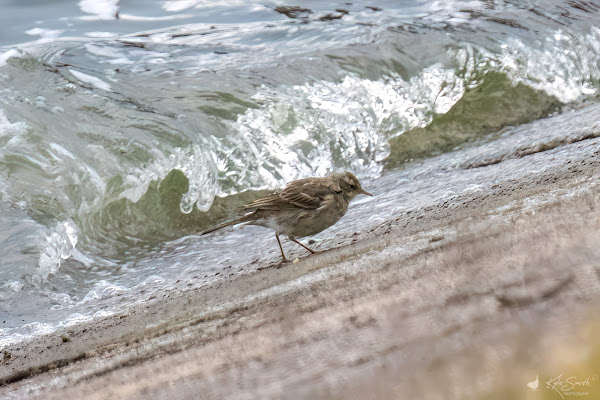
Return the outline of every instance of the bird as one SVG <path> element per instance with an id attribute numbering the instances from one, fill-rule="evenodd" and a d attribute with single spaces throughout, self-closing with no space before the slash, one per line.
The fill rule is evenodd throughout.
<path id="1" fill-rule="evenodd" d="M 314 235 L 335 224 L 346 212 L 350 202 L 358 195 L 362 194 L 370 196 L 374 196 L 362 188 L 358 178 L 349 171 L 333 173 L 325 177 L 312 177 L 296 180 L 289 183 L 280 191 L 258 199 L 242 207 L 243 215 L 233 220 L 228 221 L 201 233 L 201 236 L 226 227 L 243 223 L 266 227 L 275 231 L 275 235 L 281 251 L 282 263 L 290 262 L 286 257 L 281 244 L 280 235 L 284 235 L 294 242 L 313 254 L 319 253 L 295 239 Z"/>
<path id="2" fill-rule="evenodd" d="M 536 380 L 535 380 L 531 382 L 527 383 L 527 385 L 532 391 L 536 391 L 539 385 L 539 375 L 540 374 L 536 375 Z"/>

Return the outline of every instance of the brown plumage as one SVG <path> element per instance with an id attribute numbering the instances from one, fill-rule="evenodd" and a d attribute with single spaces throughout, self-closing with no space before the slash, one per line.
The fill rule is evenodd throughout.
<path id="1" fill-rule="evenodd" d="M 345 214 L 351 200 L 359 194 L 371 195 L 362 188 L 356 176 L 349 172 L 331 174 L 326 177 L 315 177 L 302 179 L 291 182 L 281 191 L 254 201 L 243 208 L 247 213 L 239 218 L 229 221 L 201 234 L 206 234 L 225 227 L 242 223 L 247 223 L 267 227 L 274 230 L 281 251 L 283 262 L 288 262 L 283 251 L 279 237 L 282 234 L 314 254 L 315 251 L 296 240 L 297 237 L 311 236 L 333 225 Z"/>

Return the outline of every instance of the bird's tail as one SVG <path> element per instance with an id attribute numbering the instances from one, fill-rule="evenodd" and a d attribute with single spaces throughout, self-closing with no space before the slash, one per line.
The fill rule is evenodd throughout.
<path id="1" fill-rule="evenodd" d="M 241 223 L 253 221 L 255 219 L 254 216 L 255 212 L 254 212 L 247 214 L 238 218 L 223 223 L 215 227 L 202 232 L 200 235 L 204 235 L 221 229 L 229 226 L 236 225 Z"/>

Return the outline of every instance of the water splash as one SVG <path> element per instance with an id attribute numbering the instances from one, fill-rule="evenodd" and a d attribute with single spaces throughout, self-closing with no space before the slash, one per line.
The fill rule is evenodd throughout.
<path id="1" fill-rule="evenodd" d="M 17 122 L 11 123 L 5 115 L 3 110 L 0 108 L 0 138 L 4 137 L 8 137 L 9 141 L 0 147 L 4 147 L 8 144 L 14 144 L 19 138 L 22 134 L 26 132 L 28 126 L 23 122 Z"/>
<path id="2" fill-rule="evenodd" d="M 193 145 L 188 148 L 174 148 L 169 154 L 157 149 L 151 151 L 154 157 L 153 161 L 143 168 L 132 169 L 124 178 L 126 189 L 122 191 L 119 197 L 127 199 L 135 203 L 146 193 L 151 182 L 160 181 L 172 170 L 181 170 L 189 180 L 189 190 L 181 199 L 180 208 L 182 212 L 187 214 L 192 211 L 194 204 L 201 211 L 208 211 L 218 190 L 216 166 L 213 160 L 213 156 L 205 149 L 209 146 Z"/>
<path id="3" fill-rule="evenodd" d="M 38 273 L 43 279 L 47 279 L 50 274 L 54 274 L 60 269 L 61 261 L 69 258 L 78 242 L 77 227 L 71 219 L 57 224 L 52 234 L 48 236 L 45 249 L 40 256 L 38 263 Z"/>
<path id="4" fill-rule="evenodd" d="M 582 35 L 559 30 L 538 42 L 538 46 L 533 47 L 516 38 L 509 38 L 507 42 L 502 49 L 502 53 L 498 60 L 502 68 L 514 82 L 522 82 L 538 90 L 542 90 L 558 99 L 564 103 L 572 102 L 584 96 L 588 96 L 597 93 L 598 89 L 597 85 L 600 80 L 600 29 L 593 26 L 588 34 Z"/>
<path id="5" fill-rule="evenodd" d="M 347 75 L 339 82 L 320 81 L 303 85 L 272 87 L 262 86 L 252 99 L 262 106 L 257 109 L 249 109 L 231 125 L 238 133 L 236 147 L 245 150 L 238 158 L 238 170 L 229 169 L 229 179 L 240 181 L 247 180 L 269 188 L 280 186 L 284 182 L 308 175 L 325 175 L 335 169 L 348 168 L 364 176 L 377 177 L 382 171 L 381 161 L 389 154 L 388 139 L 409 129 L 428 124 L 433 114 L 447 112 L 463 95 L 465 88 L 463 80 L 452 70 L 437 64 L 423 70 L 421 74 L 406 81 L 396 73 L 377 80 L 364 79 L 353 75 Z M 236 156 L 230 152 L 227 157 Z"/>
<path id="6" fill-rule="evenodd" d="M 89 291 L 82 301 L 82 304 L 88 303 L 88 302 L 100 300 L 112 297 L 118 295 L 126 290 L 124 287 L 117 285 L 112 284 L 104 280 L 98 282 L 91 291 Z"/>

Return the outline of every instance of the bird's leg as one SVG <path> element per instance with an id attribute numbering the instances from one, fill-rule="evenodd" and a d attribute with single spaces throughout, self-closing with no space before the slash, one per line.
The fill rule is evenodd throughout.
<path id="1" fill-rule="evenodd" d="M 293 238 L 289 237 L 290 240 L 296 243 L 307 250 L 312 254 L 317 254 L 321 252 L 319 251 L 317 251 L 310 248 L 297 240 Z"/>
<path id="2" fill-rule="evenodd" d="M 282 263 L 286 263 L 290 262 L 285 256 L 278 233 L 276 231 L 275 234 L 281 251 L 282 259 Z"/>

